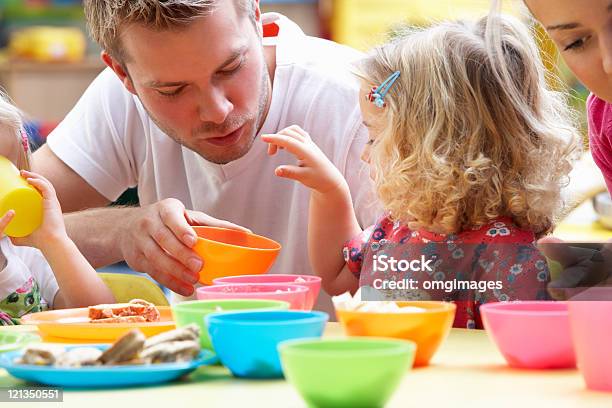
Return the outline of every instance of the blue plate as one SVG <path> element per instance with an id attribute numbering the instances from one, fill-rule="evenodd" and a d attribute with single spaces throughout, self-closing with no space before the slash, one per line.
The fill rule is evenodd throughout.
<path id="1" fill-rule="evenodd" d="M 6 331 L 0 330 L 0 353 L 17 350 L 20 349 L 33 342 L 40 341 L 40 337 L 35 334 L 27 332 L 14 331 Z"/>
<path id="2" fill-rule="evenodd" d="M 42 366 L 18 364 L 13 363 L 15 359 L 22 356 L 23 351 L 16 351 L 0 354 L 0 367 L 6 369 L 12 376 L 24 380 L 51 386 L 81 388 L 123 387 L 129 386 L 158 384 L 174 380 L 193 371 L 200 366 L 214 364 L 217 360 L 216 354 L 204 349 L 195 360 L 189 362 L 115 366 L 90 366 L 75 368 L 60 368 L 52 366 Z M 95 346 L 87 345 L 87 347 L 95 347 L 103 350 L 109 347 L 108 345 L 99 345 Z M 72 346 L 65 349 L 68 350 L 83 346 Z"/>

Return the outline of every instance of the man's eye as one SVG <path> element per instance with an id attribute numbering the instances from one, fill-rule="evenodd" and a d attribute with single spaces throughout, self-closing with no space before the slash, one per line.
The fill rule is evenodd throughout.
<path id="1" fill-rule="evenodd" d="M 176 96 L 181 93 L 184 88 L 185 87 L 180 87 L 170 91 L 165 91 L 157 90 L 157 92 L 161 95 L 170 97 L 175 96 Z"/>
<path id="2" fill-rule="evenodd" d="M 589 36 L 578 39 L 565 47 L 564 46 L 564 51 L 568 51 L 572 50 L 575 51 L 584 48 L 585 44 L 585 42 L 591 37 Z"/>
<path id="3" fill-rule="evenodd" d="M 225 75 L 231 75 L 235 73 L 241 69 L 243 65 L 244 61 L 244 59 L 240 59 L 238 62 L 220 72 L 220 74 Z"/>

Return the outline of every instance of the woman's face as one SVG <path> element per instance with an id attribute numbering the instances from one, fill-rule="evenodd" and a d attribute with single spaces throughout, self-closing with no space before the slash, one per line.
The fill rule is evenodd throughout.
<path id="1" fill-rule="evenodd" d="M 603 100 L 612 103 L 612 0 L 524 0 L 536 19 L 543 25 L 550 36 L 557 45 L 564 60 L 576 76 L 586 87 Z"/>

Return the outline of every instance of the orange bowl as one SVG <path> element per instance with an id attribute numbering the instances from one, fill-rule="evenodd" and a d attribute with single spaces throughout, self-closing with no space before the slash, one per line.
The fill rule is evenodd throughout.
<path id="1" fill-rule="evenodd" d="M 241 231 L 214 227 L 196 226 L 194 229 L 199 238 L 193 249 L 204 260 L 204 266 L 200 271 L 199 282 L 206 285 L 212 285 L 214 279 L 227 276 L 261 274 L 266 273 L 272 265 L 281 249 L 281 245 L 275 241 L 265 237 Z"/>
<path id="2" fill-rule="evenodd" d="M 350 336 L 369 336 L 394 338 L 414 341 L 417 345 L 414 366 L 423 366 L 428 365 L 430 360 L 449 333 L 455 317 L 456 305 L 452 303 L 432 301 L 408 301 L 404 302 L 396 302 L 399 307 L 413 306 L 423 308 L 425 312 L 391 313 L 363 312 L 359 311 L 336 309 L 336 314 L 346 334 Z"/>

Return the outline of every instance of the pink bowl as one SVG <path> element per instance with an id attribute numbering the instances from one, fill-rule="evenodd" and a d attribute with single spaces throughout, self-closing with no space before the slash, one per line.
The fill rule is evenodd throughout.
<path id="1" fill-rule="evenodd" d="M 290 309 L 297 310 L 306 310 L 306 296 L 309 288 L 298 285 L 276 284 L 248 284 L 228 284 L 205 286 L 196 289 L 196 295 L 198 300 L 223 299 L 261 299 L 287 301 L 290 305 Z"/>
<path id="2" fill-rule="evenodd" d="M 515 302 L 489 303 L 479 307 L 485 328 L 510 366 L 518 368 L 544 369 L 551 368 L 570 368 L 575 367 L 576 361 L 571 338 L 568 307 L 567 302 L 542 301 L 523 301 Z"/>
<path id="3" fill-rule="evenodd" d="M 569 310 L 571 329 L 579 368 L 589 389 L 600 391 L 612 391 L 612 349 L 611 345 L 612 337 L 612 301 L 576 301 L 569 303 Z"/>
<path id="4" fill-rule="evenodd" d="M 233 276 L 218 278 L 213 280 L 213 284 L 228 284 L 243 283 L 266 284 L 270 283 L 277 284 L 287 284 L 303 286 L 307 287 L 309 289 L 306 297 L 306 310 L 312 310 L 317 299 L 321 288 L 321 278 L 317 276 L 305 275 L 279 274 L 263 274 L 259 275 L 247 275 Z"/>

